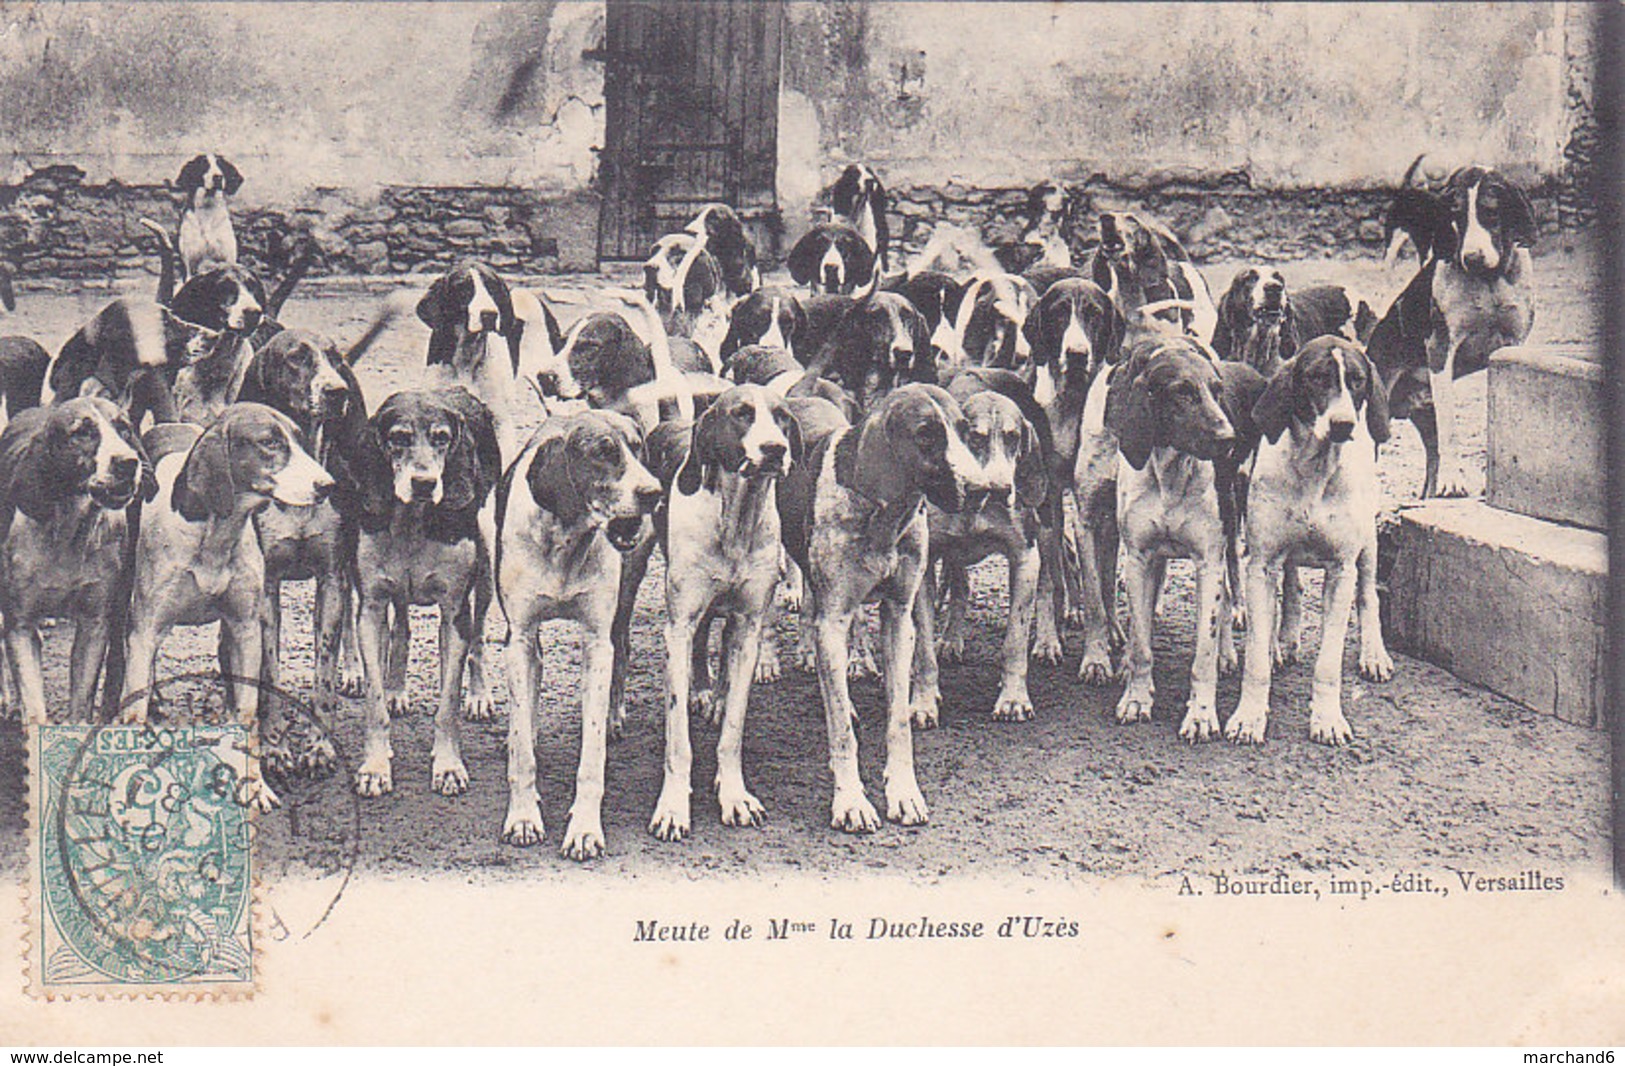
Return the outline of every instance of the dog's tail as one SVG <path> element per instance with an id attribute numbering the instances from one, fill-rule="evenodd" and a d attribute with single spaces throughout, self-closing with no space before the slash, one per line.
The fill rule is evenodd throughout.
<path id="1" fill-rule="evenodd" d="M 694 263 L 705 250 L 709 237 L 709 232 L 702 225 L 675 271 L 673 282 L 672 305 L 675 312 L 686 312 L 686 281 Z"/>
<path id="2" fill-rule="evenodd" d="M 304 278 L 317 257 L 308 242 L 290 265 L 288 270 L 268 300 L 265 314 L 274 320 L 280 317 L 281 309 L 296 287 Z"/>
<path id="3" fill-rule="evenodd" d="M 0 304 L 7 313 L 14 311 L 16 306 L 16 301 L 11 270 L 6 264 L 0 262 Z"/>
<path id="4" fill-rule="evenodd" d="M 413 293 L 407 290 L 398 290 L 384 299 L 365 331 L 343 355 L 343 361 L 353 367 L 361 357 L 394 321 L 411 310 L 414 305 Z"/>
<path id="5" fill-rule="evenodd" d="M 159 305 L 168 306 L 172 301 L 179 270 L 179 255 L 172 237 L 162 225 L 150 219 L 143 217 L 138 220 L 140 224 L 152 232 L 158 240 L 160 260 L 160 278 L 156 298 Z"/>
<path id="6" fill-rule="evenodd" d="M 1414 178 L 1425 156 L 1425 152 L 1417 156 L 1411 163 L 1406 170 L 1400 184 L 1401 189 L 1413 187 Z"/>

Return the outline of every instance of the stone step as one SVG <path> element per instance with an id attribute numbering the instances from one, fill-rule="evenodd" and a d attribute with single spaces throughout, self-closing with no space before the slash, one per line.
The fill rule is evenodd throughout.
<path id="1" fill-rule="evenodd" d="M 1607 654 L 1607 538 L 1601 533 L 1500 511 L 1475 500 L 1432 500 L 1401 510 L 1394 552 L 1383 607 L 1385 635 L 1392 647 L 1438 665 L 1467 680 L 1570 723 L 1600 728 L 1606 724 Z"/>
<path id="2" fill-rule="evenodd" d="M 1488 395 L 1486 501 L 1495 507 L 1536 518 L 1606 530 L 1606 400 L 1603 369 L 1594 350 L 1577 346 L 1506 347 L 1493 355 L 1489 367 Z"/>

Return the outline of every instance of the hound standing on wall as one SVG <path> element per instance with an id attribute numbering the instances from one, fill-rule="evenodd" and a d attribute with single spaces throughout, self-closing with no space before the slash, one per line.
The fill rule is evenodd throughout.
<path id="1" fill-rule="evenodd" d="M 1415 189 L 1402 190 L 1390 212 L 1408 232 L 1424 264 L 1372 331 L 1367 350 L 1389 392 L 1390 414 L 1411 419 L 1425 445 L 1426 463 L 1423 496 L 1465 496 L 1467 488 L 1455 426 L 1455 379 L 1485 368 L 1497 348 L 1521 344 L 1532 329 L 1535 313 L 1531 253 L 1538 232 L 1532 208 L 1526 195 L 1497 171 L 1475 166 L 1453 172 L 1439 195 Z"/>

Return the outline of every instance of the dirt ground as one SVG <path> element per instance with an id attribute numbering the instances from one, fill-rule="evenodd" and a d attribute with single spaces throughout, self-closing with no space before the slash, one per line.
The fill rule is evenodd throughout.
<path id="1" fill-rule="evenodd" d="M 324 780 L 293 779 L 280 785 L 285 808 L 262 821 L 261 872 L 326 873 L 355 857 L 360 872 L 566 878 L 610 874 L 621 878 L 812 875 L 834 879 L 879 869 L 922 882 L 976 875 L 1155 877 L 1173 872 L 1439 868 L 1605 870 L 1608 850 L 1607 736 L 1541 716 L 1401 655 L 1391 684 L 1366 684 L 1354 672 L 1352 628 L 1344 695 L 1356 737 L 1351 747 L 1335 751 L 1307 741 L 1308 664 L 1276 672 L 1269 743 L 1262 748 L 1188 747 L 1177 739 L 1192 648 L 1189 570 L 1178 564 L 1157 638 L 1157 709 L 1152 723 L 1120 728 L 1110 717 L 1119 689 L 1088 689 L 1076 680 L 1077 637 L 1071 633 L 1064 667 L 1033 666 L 1029 681 L 1037 716 L 1026 725 L 991 722 L 1004 601 L 1003 564 L 986 562 L 974 572 L 972 635 L 965 664 L 943 667 L 944 726 L 915 736 L 919 780 L 933 812 L 930 825 L 849 838 L 827 826 L 830 781 L 817 682 L 795 670 L 753 692 L 745 745 L 746 780 L 768 809 L 770 821 L 760 829 L 724 829 L 709 794 L 717 730 L 696 724 L 694 833 L 686 843 L 661 844 L 645 831 L 662 779 L 661 573 L 658 558 L 640 597 L 634 632 L 626 737 L 610 747 L 605 808 L 608 854 L 582 871 L 555 852 L 573 790 L 578 741 L 579 646 L 573 627 L 558 622 L 545 629 L 548 686 L 537 729 L 546 844 L 521 851 L 498 842 L 506 804 L 505 719 L 464 726 L 470 792 L 450 800 L 429 791 L 429 750 L 437 657 L 430 611 L 414 611 L 409 686 L 414 713 L 395 722 L 396 792 L 380 800 L 356 801 L 344 770 Z M 1588 254 L 1555 244 L 1537 260 L 1539 310 L 1532 342 L 1595 342 L 1599 328 Z M 284 312 L 287 323 L 328 332 L 344 344 L 363 330 L 386 286 L 332 281 L 303 288 Z M 27 332 L 53 350 L 112 294 L 109 286 L 25 288 L 5 333 Z M 410 317 L 388 332 L 359 368 L 370 406 L 417 379 L 428 331 Z M 21 728 L 0 721 L 0 871 L 16 877 L 22 863 L 25 779 Z M 1309 261 L 1285 268 L 1290 284 L 1338 281 L 1383 300 L 1399 287 L 1373 259 Z M 310 588 L 304 582 L 289 589 L 283 672 L 296 692 L 310 692 Z M 1389 506 L 1420 491 L 1422 450 L 1410 425 L 1400 423 L 1380 462 Z M 870 678 L 854 686 L 865 782 L 878 798 L 884 737 L 877 684 Z M 178 630 L 165 648 L 159 676 L 213 667 L 214 628 Z M 1462 419 L 1471 470 L 1483 468 L 1484 379 L 1467 381 Z M 586 309 L 598 279 L 541 278 L 566 325 Z M 47 631 L 47 691 L 64 692 L 69 625 Z M 359 704 L 352 704 L 335 735 L 341 758 L 355 760 L 360 746 Z M 1237 704 L 1239 679 L 1219 684 L 1221 719 Z M 490 632 L 499 701 L 506 703 L 494 615 Z M 1205 268 L 1217 292 L 1240 264 Z M 1306 649 L 1318 643 L 1318 617 L 1311 609 Z M 118 291 L 147 288 L 145 278 L 119 282 Z M 781 642 L 793 645 L 792 625 L 781 623 Z"/>

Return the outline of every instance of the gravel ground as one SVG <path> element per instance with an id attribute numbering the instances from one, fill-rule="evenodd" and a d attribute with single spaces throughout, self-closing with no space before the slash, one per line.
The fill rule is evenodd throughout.
<path id="1" fill-rule="evenodd" d="M 1269 743 L 1262 748 L 1186 747 L 1176 738 L 1192 647 L 1189 571 L 1176 564 L 1156 642 L 1158 704 L 1151 724 L 1121 728 L 1111 720 L 1117 689 L 1088 689 L 1076 681 L 1076 635 L 1063 668 L 1032 667 L 1035 720 L 1020 725 L 991 722 L 1004 598 L 1002 563 L 976 568 L 968 661 L 943 668 L 944 727 L 915 737 L 919 778 L 933 812 L 930 826 L 851 838 L 827 829 L 829 775 L 816 681 L 795 671 L 754 691 L 744 753 L 747 779 L 770 813 L 761 829 L 724 829 L 706 787 L 714 770 L 715 727 L 696 724 L 694 836 L 682 844 L 661 844 L 644 832 L 662 775 L 660 569 L 657 559 L 638 603 L 626 737 L 610 748 L 605 815 L 609 852 L 589 869 L 624 877 L 809 874 L 837 879 L 860 869 L 883 869 L 925 882 L 971 874 L 1153 877 L 1172 871 L 1397 870 L 1418 864 L 1516 870 L 1530 863 L 1602 873 L 1608 858 L 1607 736 L 1541 716 L 1401 655 L 1391 684 L 1367 685 L 1355 676 L 1352 631 L 1344 682 L 1355 743 L 1335 751 L 1307 741 L 1308 664 L 1277 672 Z M 504 718 L 464 729 L 471 790 L 455 800 L 430 794 L 428 765 L 436 654 L 431 611 L 414 611 L 409 688 L 414 713 L 395 722 L 396 791 L 381 800 L 355 801 L 344 775 L 285 783 L 283 810 L 262 820 L 261 870 L 268 874 L 329 871 L 355 853 L 362 871 L 560 878 L 583 876 L 555 851 L 571 799 L 578 740 L 579 643 L 570 625 L 545 629 L 547 688 L 537 730 L 547 844 L 527 851 L 497 842 L 506 803 Z M 1594 342 L 1599 328 L 1587 254 L 1564 246 L 1540 256 L 1536 342 Z M 378 284 L 328 283 L 302 289 L 284 313 L 289 324 L 330 332 L 343 344 L 361 332 L 385 289 Z M 5 332 L 27 332 L 53 349 L 109 297 L 109 288 L 54 286 L 24 291 Z M 15 878 L 22 864 L 25 786 L 21 729 L 0 721 L 0 870 Z M 427 331 L 411 318 L 387 333 L 360 368 L 371 406 L 415 380 Z M 1299 262 L 1286 270 L 1294 285 L 1336 281 L 1382 298 L 1398 289 L 1373 260 Z M 1422 450 L 1409 424 L 1400 424 L 1380 463 L 1388 506 L 1420 491 Z M 300 693 L 310 685 L 309 583 L 290 588 L 284 675 Z M 854 686 L 866 783 L 879 796 L 883 737 L 879 690 L 872 678 Z M 213 668 L 213 627 L 177 631 L 165 648 L 159 675 Z M 1483 468 L 1484 379 L 1467 381 L 1461 418 L 1470 470 Z M 566 325 L 584 310 L 598 279 L 542 278 Z M 46 632 L 47 689 L 64 691 L 69 626 Z M 355 759 L 360 747 L 359 704 L 336 727 L 341 757 Z M 1237 703 L 1239 679 L 1220 683 L 1221 718 Z M 1217 292 L 1241 264 L 1205 268 Z M 1318 643 L 1318 616 L 1310 610 L 1306 649 Z M 793 629 L 781 621 L 781 642 L 793 644 Z M 146 288 L 149 279 L 130 279 L 119 289 Z"/>

